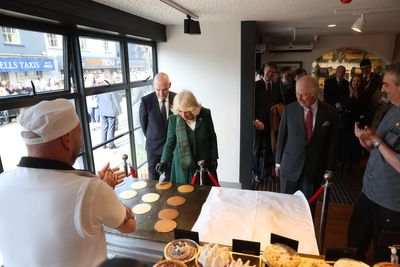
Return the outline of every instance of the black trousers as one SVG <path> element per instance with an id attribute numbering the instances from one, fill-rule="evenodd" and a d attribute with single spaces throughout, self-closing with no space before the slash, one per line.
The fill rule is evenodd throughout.
<path id="1" fill-rule="evenodd" d="M 318 190 L 321 184 L 316 184 L 311 182 L 306 178 L 304 174 L 302 174 L 300 179 L 297 181 L 284 181 L 281 177 L 281 192 L 284 193 L 288 194 L 292 194 L 299 190 L 304 194 L 307 200 Z M 312 216 L 313 217 L 314 217 L 316 208 L 316 199 L 314 202 L 310 204 L 310 208 Z"/>
<path id="2" fill-rule="evenodd" d="M 270 132 L 269 126 L 268 128 L 267 125 L 264 131 L 259 131 L 253 128 L 253 140 L 252 163 L 252 173 L 254 176 L 258 176 L 262 178 L 264 177 L 273 175 L 272 171 L 274 166 L 274 160 L 272 151 L 271 147 Z"/>
<path id="3" fill-rule="evenodd" d="M 152 153 L 147 151 L 148 170 L 150 179 L 159 180 L 160 175 L 158 173 L 155 169 L 156 165 L 161 161 L 161 155 L 157 155 L 153 154 Z M 166 171 L 165 170 L 165 175 L 166 179 L 164 180 L 170 180 L 170 167 L 169 165 Z"/>
<path id="4" fill-rule="evenodd" d="M 400 213 L 383 207 L 370 200 L 363 194 L 361 194 L 351 216 L 348 232 L 348 247 L 352 247 L 357 248 L 357 257 L 361 260 L 365 260 L 365 254 L 368 250 L 370 242 L 373 241 L 374 245 L 374 262 L 390 261 L 390 251 L 387 245 L 394 245 L 392 244 L 385 244 L 378 241 L 383 230 L 398 232 L 400 232 Z"/>

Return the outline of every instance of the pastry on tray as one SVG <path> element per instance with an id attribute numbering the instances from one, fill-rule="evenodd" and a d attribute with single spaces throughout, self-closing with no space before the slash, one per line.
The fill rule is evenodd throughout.
<path id="1" fill-rule="evenodd" d="M 178 260 L 187 263 L 193 261 L 197 256 L 199 250 L 198 247 L 197 243 L 191 240 L 187 239 L 178 239 L 168 243 L 164 248 L 164 256 L 166 259 L 173 260 Z"/>
<path id="2" fill-rule="evenodd" d="M 155 267 L 186 267 L 188 266 L 184 263 L 180 261 L 176 260 L 164 260 L 160 261 L 152 266 Z"/>
<path id="3" fill-rule="evenodd" d="M 229 253 L 229 251 L 227 247 L 220 247 L 216 244 L 206 244 L 202 249 L 197 261 L 201 267 L 224 267 L 229 265 L 232 261 L 232 257 Z"/>
<path id="4" fill-rule="evenodd" d="M 301 259 L 300 257 L 295 250 L 288 246 L 283 244 L 275 243 L 277 244 L 272 244 L 267 246 L 264 250 L 262 258 L 263 258 L 263 261 L 267 263 L 269 267 L 297 267 L 300 263 Z"/>

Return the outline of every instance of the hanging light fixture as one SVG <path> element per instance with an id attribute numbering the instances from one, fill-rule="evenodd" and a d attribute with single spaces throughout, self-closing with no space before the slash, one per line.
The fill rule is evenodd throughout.
<path id="1" fill-rule="evenodd" d="M 187 17 L 184 21 L 184 33 L 191 34 L 201 34 L 200 24 L 198 20 L 197 21 L 192 19 L 198 19 L 199 17 L 195 14 L 187 9 L 179 5 L 173 1 L 171 0 L 159 0 L 162 2 L 166 4 L 187 15 Z"/>
<path id="2" fill-rule="evenodd" d="M 357 32 L 362 32 L 364 27 L 366 23 L 365 19 L 365 15 L 364 14 L 360 14 L 362 15 L 358 18 L 357 19 L 352 26 L 351 29 Z"/>

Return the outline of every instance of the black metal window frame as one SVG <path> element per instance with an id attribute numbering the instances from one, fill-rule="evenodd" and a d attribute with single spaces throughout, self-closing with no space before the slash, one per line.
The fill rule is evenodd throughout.
<path id="1" fill-rule="evenodd" d="M 86 110 L 87 110 L 86 97 L 91 95 L 124 90 L 126 95 L 126 100 L 128 120 L 128 131 L 114 137 L 114 140 L 128 135 L 131 149 L 131 155 L 133 166 L 137 170 L 135 143 L 135 138 L 134 134 L 135 130 L 140 129 L 140 125 L 134 125 L 132 112 L 131 89 L 148 85 L 152 85 L 154 79 L 130 82 L 129 71 L 128 44 L 135 44 L 151 46 L 153 54 L 153 74 L 157 73 L 157 56 L 156 43 L 133 38 L 125 34 L 113 34 L 100 30 L 95 32 L 79 29 L 75 26 L 60 25 L 53 23 L 47 23 L 0 15 L 1 21 L 1 26 L 11 27 L 18 29 L 47 33 L 63 35 L 64 71 L 64 90 L 60 90 L 55 92 L 48 92 L 31 95 L 0 98 L 0 110 L 4 110 L 16 108 L 20 108 L 33 105 L 43 100 L 50 100 L 60 98 L 73 99 L 79 116 L 81 120 L 84 145 L 84 149 L 82 153 L 84 168 L 94 172 L 95 170 L 93 151 L 102 144 L 97 145 L 93 147 L 91 141 L 89 122 Z M 120 46 L 121 66 L 123 82 L 118 84 L 114 84 L 92 88 L 85 88 L 84 85 L 81 50 L 79 42 L 79 37 L 84 37 L 114 41 L 118 42 Z M 0 167 L 2 162 L 0 154 Z"/>

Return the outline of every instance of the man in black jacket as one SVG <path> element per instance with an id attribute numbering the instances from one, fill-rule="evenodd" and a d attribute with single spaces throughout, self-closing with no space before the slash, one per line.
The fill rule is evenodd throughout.
<path id="1" fill-rule="evenodd" d="M 156 165 L 161 159 L 162 150 L 166 140 L 168 121 L 168 116 L 172 114 L 172 104 L 176 94 L 169 91 L 171 83 L 167 74 L 165 73 L 158 73 L 154 78 L 154 86 L 155 92 L 154 92 L 142 97 L 139 109 L 140 123 L 144 134 L 146 138 L 146 143 L 145 147 L 147 155 L 149 178 L 159 180 L 159 175 L 155 168 Z M 168 168 L 165 173 L 167 179 L 169 180 L 170 173 Z"/>
<path id="2" fill-rule="evenodd" d="M 276 66 L 267 63 L 264 68 L 264 77 L 255 83 L 255 97 L 254 116 L 253 139 L 252 171 L 253 179 L 257 182 L 262 182 L 264 177 L 267 177 L 269 180 L 274 181 L 274 174 L 272 173 L 274 165 L 273 155 L 271 147 L 270 124 L 270 111 L 272 106 L 282 102 L 282 98 L 280 84 L 273 79 L 276 74 Z"/>
<path id="3" fill-rule="evenodd" d="M 346 80 L 344 78 L 346 70 L 344 66 L 341 65 L 336 68 L 336 72 L 335 77 L 326 80 L 324 87 L 324 101 L 337 109 L 341 109 L 345 103 L 349 95 L 349 82 Z"/>

